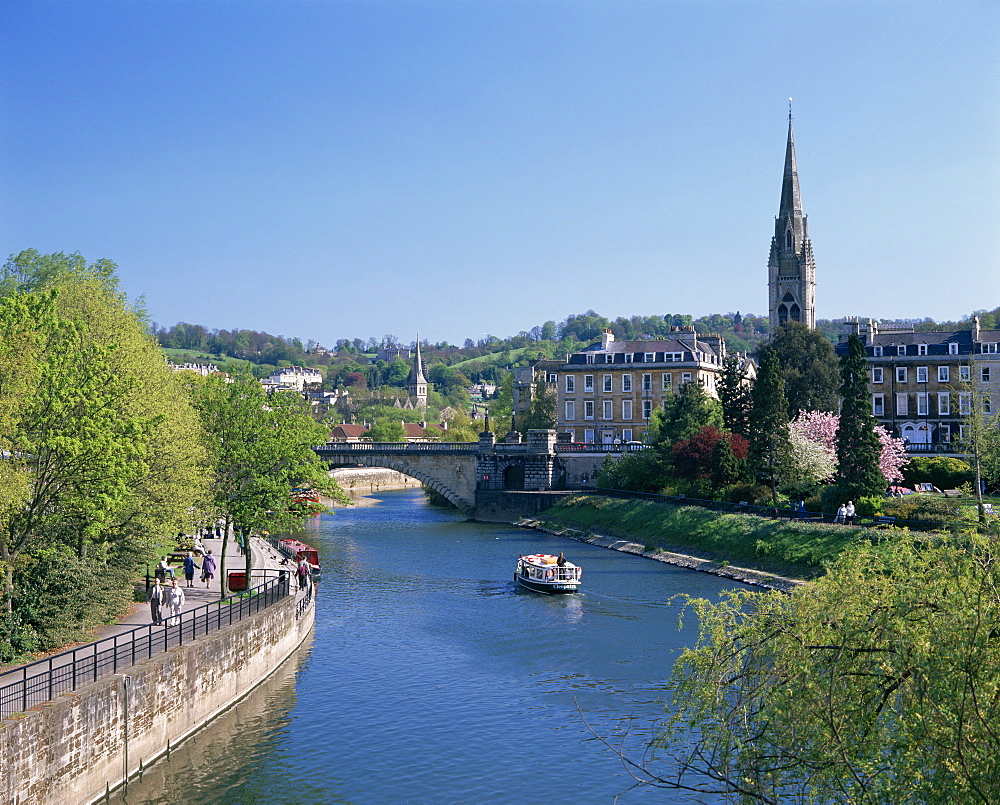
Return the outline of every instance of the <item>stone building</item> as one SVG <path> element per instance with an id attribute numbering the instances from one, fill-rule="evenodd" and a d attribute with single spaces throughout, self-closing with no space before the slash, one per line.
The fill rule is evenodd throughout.
<path id="1" fill-rule="evenodd" d="M 672 339 L 616 341 L 610 330 L 605 331 L 601 341 L 568 356 L 566 362 L 545 372 L 547 381 L 554 377 L 557 394 L 557 430 L 570 434 L 570 442 L 609 444 L 641 440 L 654 410 L 663 405 L 663 401 L 686 382 L 700 382 L 710 396 L 717 396 L 716 385 L 726 353 L 725 341 L 716 334 L 697 335 L 692 328 L 687 328 Z"/>
<path id="2" fill-rule="evenodd" d="M 769 278 L 769 308 L 770 330 L 772 334 L 782 325 L 789 321 L 801 322 L 810 328 L 815 328 L 815 265 L 811 241 L 808 235 L 807 216 L 803 214 L 792 127 L 792 117 L 789 111 L 787 142 L 779 212 L 775 220 L 775 229 L 771 244 L 768 266 Z"/>
<path id="3" fill-rule="evenodd" d="M 424 375 L 424 368 L 420 348 L 419 337 L 418 337 L 415 351 L 413 359 L 413 364 L 408 384 L 409 396 L 414 408 L 423 408 L 427 406 L 428 394 L 428 385 Z"/>
<path id="4" fill-rule="evenodd" d="M 918 332 L 910 325 L 881 325 L 873 320 L 851 317 L 843 320 L 843 335 L 837 347 L 838 354 L 845 354 L 847 337 L 853 333 L 862 338 L 866 348 L 873 415 L 892 434 L 905 440 L 909 453 L 962 453 L 954 443 L 964 435 L 964 417 L 968 415 L 975 398 L 988 418 L 995 416 L 1000 405 L 1000 330 L 981 330 L 978 317 L 973 319 L 971 330 Z"/>

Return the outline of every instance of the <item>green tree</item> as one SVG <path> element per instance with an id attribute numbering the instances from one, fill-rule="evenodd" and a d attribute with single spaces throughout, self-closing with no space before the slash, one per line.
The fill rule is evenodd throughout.
<path id="1" fill-rule="evenodd" d="M 1000 647 L 995 626 L 1000 620 L 1000 564 L 992 544 L 986 538 L 916 540 L 909 534 L 881 545 L 857 544 L 847 549 L 822 578 L 790 594 L 729 592 L 718 605 L 702 600 L 689 601 L 699 620 L 700 638 L 676 663 L 668 686 L 673 704 L 670 722 L 657 744 L 657 757 L 674 759 L 666 772 L 636 763 L 632 768 L 653 785 L 722 795 L 737 802 L 894 803 L 992 803 L 1000 798 L 1000 700 Z"/>
<path id="2" fill-rule="evenodd" d="M 841 360 L 841 383 L 840 392 L 842 403 L 837 438 L 837 454 L 838 464 L 835 482 L 844 497 L 856 500 L 863 497 L 881 495 L 885 492 L 886 480 L 880 469 L 881 444 L 875 431 L 876 421 L 872 415 L 865 348 L 863 343 L 857 335 L 853 334 L 848 339 L 847 350 Z"/>
<path id="3" fill-rule="evenodd" d="M 769 345 L 760 350 L 760 366 L 752 392 L 752 407 L 750 415 L 749 464 L 752 471 L 770 486 L 773 506 L 778 507 L 777 486 L 782 466 L 789 450 L 788 407 L 784 390 L 784 377 L 777 354 Z"/>
<path id="4" fill-rule="evenodd" d="M 720 429 L 724 426 L 722 410 L 718 400 L 711 398 L 700 383 L 692 381 L 681 385 L 677 393 L 665 398 L 661 415 L 652 417 L 649 432 L 651 444 L 669 447 L 683 439 L 691 438 L 707 426 Z"/>
<path id="5" fill-rule="evenodd" d="M 225 520 L 223 547 L 220 558 L 220 576 L 226 580 L 225 558 L 230 530 L 244 537 L 247 579 L 252 565 L 252 552 L 248 536 L 266 531 L 291 531 L 301 527 L 303 513 L 291 506 L 293 488 L 308 487 L 347 503 L 347 499 L 312 448 L 326 440 L 326 428 L 311 419 L 300 396 L 292 391 L 266 394 L 259 382 L 249 376 L 200 378 L 192 375 L 190 379 L 193 397 L 202 422 L 213 467 L 212 497 L 215 511 Z M 225 596 L 226 584 L 224 580 L 221 593 Z"/>
<path id="6" fill-rule="evenodd" d="M 556 408 L 557 402 L 555 393 L 551 391 L 545 382 L 534 383 L 532 398 L 528 409 L 517 423 L 520 431 L 525 432 L 531 429 L 551 429 L 556 427 Z"/>
<path id="7" fill-rule="evenodd" d="M 741 370 L 741 360 L 734 354 L 728 354 L 724 360 L 717 384 L 717 389 L 725 426 L 730 432 L 738 434 L 745 438 L 749 438 L 749 417 L 752 406 L 751 385 Z"/>
<path id="8" fill-rule="evenodd" d="M 376 420 L 365 435 L 366 439 L 376 442 L 404 442 L 406 439 L 403 422 L 399 419 L 380 418 Z"/>
<path id="9" fill-rule="evenodd" d="M 798 322 L 791 321 L 779 328 L 768 345 L 777 356 L 784 373 L 785 389 L 788 406 L 788 418 L 793 419 L 800 410 L 836 412 L 838 402 L 839 362 L 831 342 L 818 330 L 811 329 Z"/>

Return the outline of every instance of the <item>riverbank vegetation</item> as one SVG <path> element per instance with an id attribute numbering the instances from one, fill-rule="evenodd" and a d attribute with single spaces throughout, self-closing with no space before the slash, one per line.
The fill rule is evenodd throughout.
<path id="1" fill-rule="evenodd" d="M 120 615 L 133 601 L 133 582 L 161 548 L 163 537 L 213 522 L 224 510 L 215 494 L 222 468 L 192 395 L 188 380 L 168 366 L 140 305 L 132 304 L 119 289 L 115 264 L 103 259 L 90 264 L 80 255 L 43 255 L 30 250 L 12 257 L 0 270 L 0 650 L 0 664 L 89 637 L 90 628 Z M 269 501 L 281 512 L 288 508 L 290 484 L 314 478 L 313 468 L 298 472 L 303 453 L 269 454 L 270 463 L 261 462 L 251 471 L 268 478 Z M 271 420 L 269 430 L 288 442 L 290 432 Z M 316 425 L 298 408 L 286 420 Z M 267 408 L 282 411 L 284 405 L 273 398 Z M 247 445 L 257 440 L 257 434 L 243 433 Z"/>
<path id="2" fill-rule="evenodd" d="M 659 549 L 688 554 L 799 579 L 813 579 L 823 574 L 825 565 L 835 560 L 849 546 L 863 541 L 878 542 L 886 536 L 884 531 L 832 524 L 770 519 L 749 514 L 723 513 L 696 506 L 669 505 L 653 501 L 582 495 L 573 495 L 541 513 L 538 518 L 544 525 L 552 527 L 564 526 L 640 542 L 648 549 Z"/>
<path id="3" fill-rule="evenodd" d="M 658 787 L 714 794 L 735 802 L 993 803 L 1000 797 L 1000 638 L 1000 563 L 992 540 L 973 535 L 918 537 L 904 533 L 886 536 L 879 546 L 860 541 L 847 547 L 822 578 L 789 594 L 731 592 L 718 603 L 692 599 L 687 606 L 699 621 L 698 645 L 684 652 L 669 678 L 671 705 L 668 725 L 654 745 L 656 763 L 626 759 L 637 779 Z"/>

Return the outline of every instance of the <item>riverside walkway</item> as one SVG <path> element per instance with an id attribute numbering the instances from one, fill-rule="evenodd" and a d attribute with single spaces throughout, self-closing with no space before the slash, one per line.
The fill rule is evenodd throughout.
<path id="1" fill-rule="evenodd" d="M 250 594 L 221 598 L 222 578 L 219 570 L 207 588 L 197 572 L 192 587 L 187 587 L 181 567 L 179 584 L 186 596 L 177 622 L 168 622 L 169 613 L 161 611 L 161 624 L 153 625 L 149 605 L 144 601 L 136 602 L 128 613 L 115 623 L 100 627 L 95 633 L 93 642 L 68 645 L 49 655 L 24 664 L 0 667 L 0 719 L 76 689 L 81 684 L 123 671 L 139 662 L 240 620 L 292 594 L 297 597 L 296 618 L 312 603 L 312 584 L 300 591 L 295 576 L 295 563 L 283 555 L 266 540 L 254 538 L 252 571 L 248 586 Z M 245 573 L 245 560 L 234 540 L 230 540 L 226 557 L 226 570 Z M 205 550 L 219 556 L 222 546 L 222 539 L 203 539 Z"/>

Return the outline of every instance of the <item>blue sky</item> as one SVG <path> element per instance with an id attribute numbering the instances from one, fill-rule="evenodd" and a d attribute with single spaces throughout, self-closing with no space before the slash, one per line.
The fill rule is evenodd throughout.
<path id="1" fill-rule="evenodd" d="M 323 342 L 388 334 L 456 343 L 488 333 L 503 336 L 591 308 L 606 316 L 739 311 L 766 314 L 768 249 L 780 195 L 788 96 L 793 97 L 799 174 L 817 263 L 817 313 L 822 319 L 849 315 L 951 319 L 1000 304 L 1000 8 L 994 0 L 802 0 L 791 2 L 744 0 L 371 0 L 361 1 L 5 0 L 0 7 L 0 251 L 76 252 L 117 262 L 127 294 L 143 297 L 154 321 L 261 330 Z"/>

